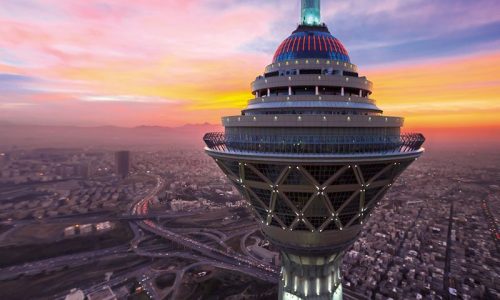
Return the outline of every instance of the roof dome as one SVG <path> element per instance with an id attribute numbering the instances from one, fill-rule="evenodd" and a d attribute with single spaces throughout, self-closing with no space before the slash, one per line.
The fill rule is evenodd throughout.
<path id="1" fill-rule="evenodd" d="M 337 60 L 350 63 L 350 59 L 347 51 L 341 42 L 329 32 L 326 26 L 310 26 L 300 25 L 288 38 L 284 40 L 278 48 L 274 56 L 273 63 L 296 59 L 326 59 Z"/>

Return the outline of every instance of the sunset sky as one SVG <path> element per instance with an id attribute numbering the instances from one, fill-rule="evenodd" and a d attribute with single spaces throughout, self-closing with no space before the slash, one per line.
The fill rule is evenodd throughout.
<path id="1" fill-rule="evenodd" d="M 103 0 L 0 0 L 0 122 L 29 124 L 95 126 L 105 125 L 130 126 L 146 125 L 179 126 L 188 123 L 218 123 L 222 115 L 237 114 L 251 97 L 249 84 L 271 62 L 275 49 L 295 28 L 299 19 L 299 0 L 149 0 L 139 1 Z M 500 0 L 322 0 L 323 19 L 334 35 L 342 41 L 350 54 L 351 60 L 376 85 L 373 97 L 386 114 L 405 116 L 407 128 L 500 127 Z"/>

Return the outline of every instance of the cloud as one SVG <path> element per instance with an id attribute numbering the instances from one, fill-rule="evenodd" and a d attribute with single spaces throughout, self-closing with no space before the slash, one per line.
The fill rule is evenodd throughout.
<path id="1" fill-rule="evenodd" d="M 17 82 L 31 82 L 35 81 L 35 78 L 33 77 L 16 74 L 0 73 L 0 84 L 10 83 Z"/>
<path id="2" fill-rule="evenodd" d="M 435 1 L 419 0 L 386 0 L 372 1 L 368 0 L 350 1 L 338 1 L 336 5 L 326 7 L 325 17 L 334 34 L 342 40 L 350 52 L 352 60 L 358 64 L 363 65 L 418 59 L 424 57 L 442 57 L 454 55 L 462 55 L 477 51 L 487 43 L 500 40 L 500 34 L 497 29 L 500 21 L 499 13 L 500 5 L 499 1 L 489 0 L 468 1 L 454 0 Z"/>
<path id="3" fill-rule="evenodd" d="M 0 103 L 5 107 L 16 108 L 15 119 L 49 122 L 56 116 L 64 122 L 130 124 L 139 125 L 154 122 L 164 125 L 218 120 L 222 113 L 237 113 L 251 96 L 249 84 L 270 62 L 275 49 L 294 29 L 299 19 L 299 1 L 231 0 L 158 0 L 138 1 L 104 0 L 45 1 L 37 0 L 3 0 L 0 6 L 0 73 L 9 75 L 0 75 Z M 496 0 L 447 0 L 439 1 L 417 0 L 339 0 L 323 2 L 323 15 L 332 32 L 343 41 L 361 71 L 374 72 L 377 93 L 384 97 L 393 93 L 399 96 L 403 87 L 418 94 L 398 104 L 388 103 L 390 110 L 400 111 L 417 110 L 422 97 L 418 89 L 436 92 L 429 79 L 402 84 L 399 65 L 413 66 L 417 61 L 434 71 L 435 61 L 448 57 L 459 57 L 458 64 L 464 56 L 483 58 L 500 45 L 500 14 L 500 2 Z M 453 97 L 470 96 L 471 87 L 461 82 L 438 87 L 449 92 L 437 94 L 436 98 L 451 101 Z M 488 96 L 482 94 L 477 100 L 490 99 L 491 88 L 487 86 Z M 388 64 L 390 76 L 378 73 Z M 480 76 L 477 84 L 484 84 L 488 80 Z M 414 76 L 425 76 L 427 69 Z M 0 117 L 15 118 L 4 114 Z M 496 60 L 489 55 L 490 62 Z"/>
<path id="4" fill-rule="evenodd" d="M 177 101 L 170 100 L 158 97 L 147 97 L 139 95 L 95 95 L 91 96 L 84 96 L 79 99 L 84 101 L 95 102 L 117 102 L 128 103 L 126 102 L 135 103 L 150 103 L 173 104 L 177 104 Z"/>
<path id="5" fill-rule="evenodd" d="M 11 97 L 16 94 L 27 94 L 30 90 L 30 86 L 38 80 L 33 77 L 16 74 L 6 73 L 0 73 L 0 100 L 5 97 Z"/>

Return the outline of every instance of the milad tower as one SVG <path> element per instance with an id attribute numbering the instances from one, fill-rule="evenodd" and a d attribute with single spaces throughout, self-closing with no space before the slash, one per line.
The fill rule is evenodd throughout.
<path id="1" fill-rule="evenodd" d="M 357 67 L 351 63 L 348 53 L 340 41 L 334 37 L 320 20 L 320 0 L 302 0 L 302 13 L 300 26 L 277 48 L 273 61 L 251 85 L 254 97 L 239 116 L 222 117 L 225 133 L 207 133 L 204 138 L 207 152 L 246 199 L 259 222 L 263 233 L 281 252 L 282 267 L 279 288 L 279 299 L 343 299 L 340 268 L 344 251 L 357 239 L 368 217 L 398 176 L 423 153 L 424 137 L 420 134 L 400 134 L 404 119 L 400 117 L 386 116 L 371 97 L 373 84 L 365 77 L 359 75 Z"/>

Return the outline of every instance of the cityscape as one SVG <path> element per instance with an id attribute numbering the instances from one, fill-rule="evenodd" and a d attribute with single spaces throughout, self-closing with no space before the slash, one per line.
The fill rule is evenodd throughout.
<path id="1" fill-rule="evenodd" d="M 15 149 L 2 151 L 2 212 L 0 288 L 3 299 L 64 299 L 69 295 L 76 297 L 85 295 L 88 299 L 194 299 L 217 293 L 220 297 L 273 299 L 277 297 L 276 283 L 279 276 L 280 259 L 276 249 L 262 236 L 243 200 L 214 162 L 199 149 L 146 152 L 130 152 L 130 171 L 125 179 L 118 172 L 117 151 L 74 149 Z M 495 152 L 484 152 L 480 161 L 471 153 L 451 153 L 429 152 L 398 179 L 391 190 L 377 207 L 359 239 L 346 252 L 342 267 L 345 299 L 475 299 L 497 299 L 500 295 L 498 279 L 500 274 L 499 187 L 498 167 L 500 159 Z M 28 282 L 33 288 L 19 292 Z M 74 166 L 76 157 L 80 163 Z"/>
<path id="2" fill-rule="evenodd" d="M 147 1 L 81 0 L 70 1 L 4 0 L 0 7 L 0 300 L 276 300 L 500 300 L 500 102 L 499 1 L 351 0 L 240 1 L 236 0 Z"/>

